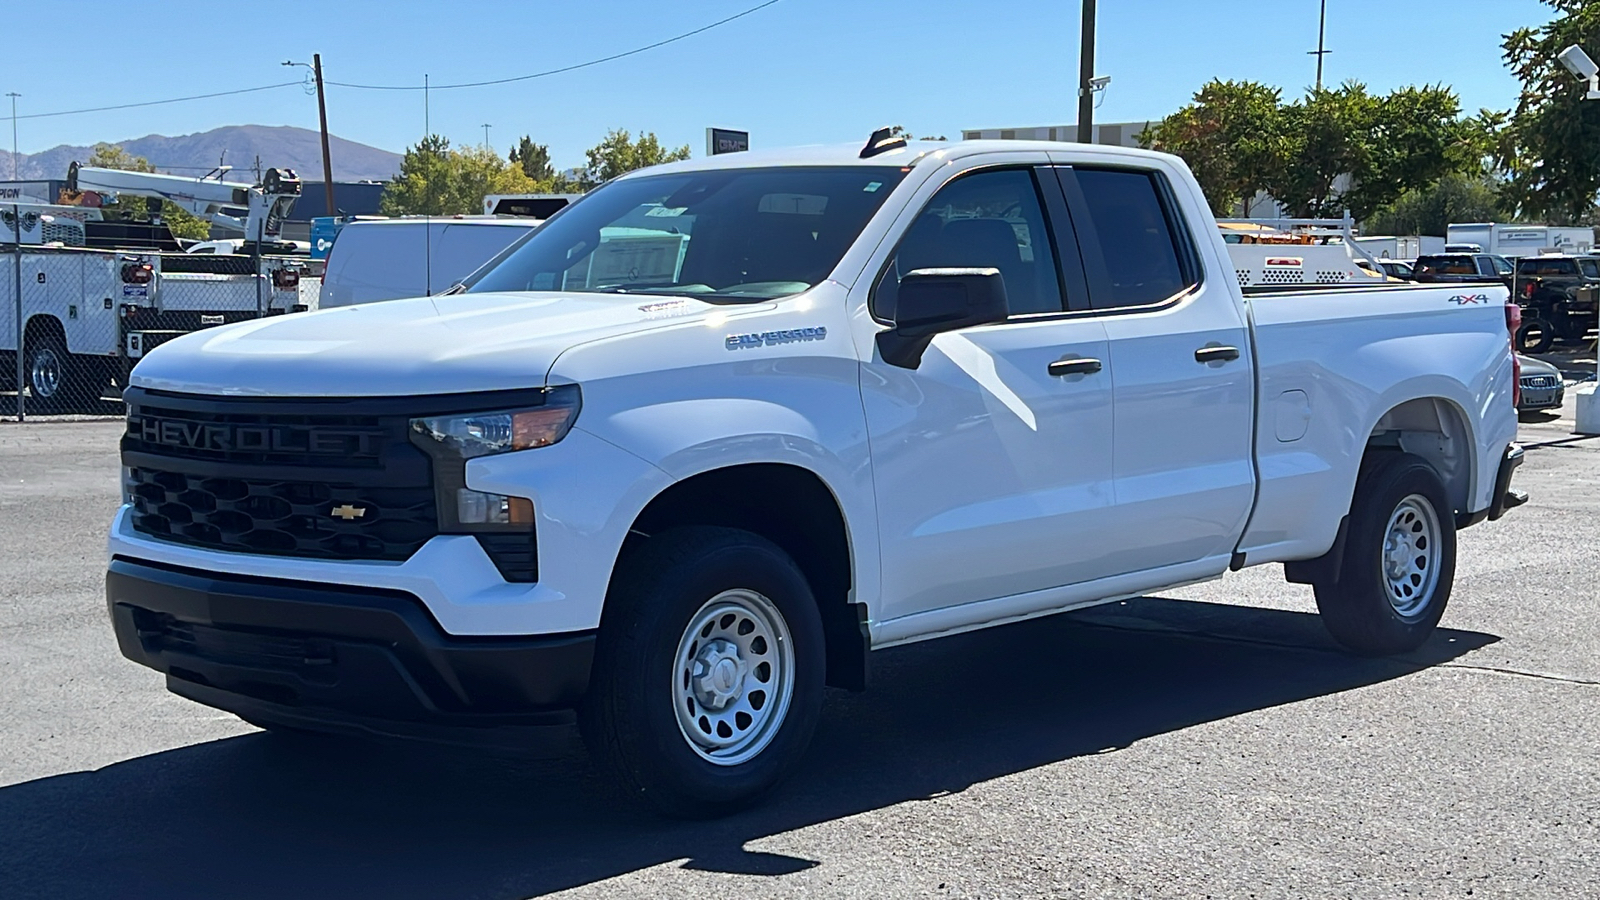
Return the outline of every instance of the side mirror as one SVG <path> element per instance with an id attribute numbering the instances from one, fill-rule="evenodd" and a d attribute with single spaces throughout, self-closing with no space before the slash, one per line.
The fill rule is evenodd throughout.
<path id="1" fill-rule="evenodd" d="M 930 268 L 913 270 L 901 279 L 897 294 L 894 327 L 877 335 L 878 350 L 886 363 L 915 370 L 934 335 L 973 326 L 1001 322 L 1007 319 L 1010 311 L 1002 274 L 995 268 Z"/>

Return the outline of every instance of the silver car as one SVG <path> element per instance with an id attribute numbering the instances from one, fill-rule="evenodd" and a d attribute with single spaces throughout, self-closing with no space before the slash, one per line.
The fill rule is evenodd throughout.
<path id="1" fill-rule="evenodd" d="M 1534 357 L 1518 354 L 1517 358 L 1520 363 L 1520 398 L 1517 408 L 1519 413 L 1560 408 L 1564 400 L 1564 385 L 1562 373 L 1556 366 Z"/>

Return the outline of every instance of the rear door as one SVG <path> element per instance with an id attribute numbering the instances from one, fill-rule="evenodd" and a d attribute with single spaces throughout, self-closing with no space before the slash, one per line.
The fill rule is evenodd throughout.
<path id="1" fill-rule="evenodd" d="M 1207 279 L 1193 236 L 1196 223 L 1186 222 L 1169 183 L 1161 172 L 1132 168 L 1077 166 L 1057 169 L 1082 254 L 1091 308 L 1106 329 L 1110 347 L 1115 417 L 1113 436 L 1115 519 L 1110 531 L 1117 536 L 1123 572 L 1141 571 L 1231 555 L 1251 507 L 1255 490 L 1252 457 L 1254 386 L 1248 328 L 1232 292 L 1238 288 L 1218 279 Z"/>

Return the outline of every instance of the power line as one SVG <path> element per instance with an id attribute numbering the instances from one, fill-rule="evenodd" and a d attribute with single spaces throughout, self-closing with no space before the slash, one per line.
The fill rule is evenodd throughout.
<path id="1" fill-rule="evenodd" d="M 689 31 L 636 48 L 575 64 L 530 74 L 500 79 L 432 86 L 433 91 L 498 85 L 525 81 L 578 70 L 636 55 L 693 37 L 775 5 L 781 0 L 766 0 L 759 4 L 735 14 Z M 179 97 L 97 107 L 27 114 L 13 117 L 17 119 L 36 119 L 139 108 L 231 96 L 305 85 L 305 81 L 301 80 Z M 419 85 L 374 85 L 327 81 L 329 85 L 355 89 L 405 91 L 425 90 Z"/>
<path id="2" fill-rule="evenodd" d="M 775 4 L 781 0 L 767 0 L 760 4 L 728 17 L 684 33 L 637 48 L 580 63 L 531 74 L 500 79 L 432 86 L 431 90 L 441 90 L 490 86 L 524 81 L 568 72 L 593 66 L 642 53 L 689 38 L 750 15 Z M 413 91 L 424 90 L 420 85 L 371 85 L 326 81 L 328 85 L 365 90 Z"/>
<path id="3" fill-rule="evenodd" d="M 19 115 L 18 119 L 31 119 L 120 110 L 236 95 L 269 90 L 285 87 L 302 85 L 304 81 L 293 81 L 240 89 L 174 98 L 91 108 Z"/>

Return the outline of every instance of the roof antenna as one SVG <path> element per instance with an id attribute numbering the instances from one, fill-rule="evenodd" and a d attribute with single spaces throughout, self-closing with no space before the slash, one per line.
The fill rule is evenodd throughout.
<path id="1" fill-rule="evenodd" d="M 860 152 L 859 158 L 866 159 L 888 151 L 905 147 L 907 142 L 904 136 L 893 134 L 893 128 L 885 127 L 874 131 L 866 144 Z"/>

